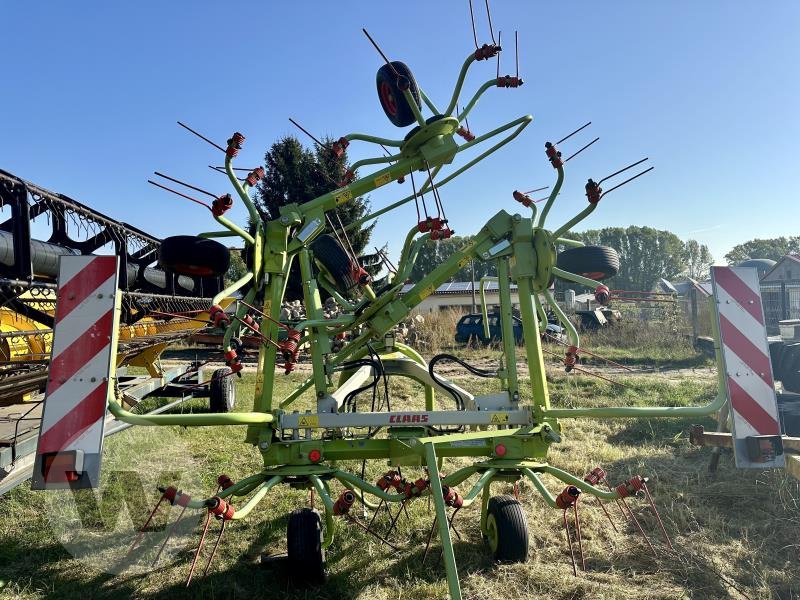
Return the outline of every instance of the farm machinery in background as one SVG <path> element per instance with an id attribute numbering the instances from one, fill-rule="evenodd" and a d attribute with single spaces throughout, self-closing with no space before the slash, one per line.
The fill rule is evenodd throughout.
<path id="1" fill-rule="evenodd" d="M 162 504 L 204 512 L 205 521 L 186 584 L 192 580 L 212 519 L 221 524 L 205 570 L 209 569 L 227 525 L 247 517 L 277 485 L 308 489 L 321 500 L 323 511 L 300 507 L 289 515 L 287 533 L 288 567 L 303 582 L 325 579 L 325 554 L 340 526 L 356 502 L 375 512 L 430 497 L 435 508 L 431 534 L 438 530 L 450 597 L 462 597 L 451 537 L 452 518 L 474 504 L 479 507 L 480 529 L 495 560 L 517 562 L 527 560 L 529 537 L 526 515 L 515 496 L 493 495 L 491 487 L 527 479 L 545 503 L 561 514 L 572 554 L 574 540 L 580 550 L 579 502 L 586 496 L 618 504 L 643 535 L 644 531 L 627 501 L 639 494 L 658 516 L 643 474 L 610 484 L 602 467 L 577 476 L 548 463 L 549 447 L 562 441 L 562 419 L 700 417 L 723 409 L 732 378 L 724 366 L 733 360 L 718 343 L 719 393 L 709 405 L 688 407 L 559 407 L 551 405 L 540 338 L 548 323 L 546 309 L 554 311 L 569 340 L 562 358 L 565 371 L 574 371 L 582 350 L 578 332 L 549 291 L 555 277 L 592 288 L 600 304 L 607 304 L 611 290 L 598 281 L 612 274 L 615 252 L 567 239 L 565 234 L 592 214 L 607 194 L 650 169 L 614 184 L 609 181 L 644 161 L 585 184 L 587 205 L 568 221 L 554 227 L 547 218 L 565 179 L 565 164 L 592 142 L 565 159 L 558 148 L 574 134 L 543 147 L 557 179 L 541 210 L 518 192 L 513 197 L 529 209 L 524 215 L 498 210 L 468 244 L 400 296 L 423 243 L 452 235 L 440 192 L 445 184 L 518 136 L 533 119 L 525 114 L 481 135 L 468 130 L 466 118 L 489 89 L 511 90 L 524 84 L 518 75 L 491 76 L 460 110 L 456 110 L 466 75 L 473 65 L 499 56 L 501 46 L 493 41 L 475 48 L 464 61 L 451 97 L 442 109 L 420 88 L 406 64 L 386 59 L 377 74 L 377 92 L 385 115 L 398 127 L 413 126 L 401 140 L 352 132 L 327 146 L 335 158 L 355 141 L 393 149 L 394 154 L 358 160 L 326 194 L 304 203 L 287 203 L 278 214 L 261 215 L 249 195 L 264 173 L 262 166 L 248 171 L 241 180 L 234 164 L 246 137 L 237 131 L 221 146 L 203 137 L 224 154 L 224 170 L 235 194 L 219 194 L 207 208 L 222 230 L 162 240 L 160 262 L 178 274 L 220 275 L 226 248 L 213 239 L 234 237 L 245 244 L 247 274 L 212 296 L 208 320 L 224 330 L 223 349 L 230 380 L 242 371 L 240 338 L 249 333 L 261 340 L 252 410 L 223 413 L 138 415 L 123 407 L 115 354 L 122 327 L 117 321 L 125 294 L 104 294 L 108 279 L 125 272 L 114 260 L 62 258 L 61 289 L 78 278 L 85 283 L 75 302 L 91 315 L 113 315 L 112 322 L 89 326 L 92 349 L 102 359 L 90 369 L 60 363 L 56 383 L 50 382 L 34 477 L 34 489 L 84 488 L 98 486 L 103 419 L 106 407 L 119 421 L 142 426 L 241 426 L 263 459 L 263 469 L 236 482 L 222 474 L 215 494 L 199 498 L 173 486 L 165 487 L 145 527 Z M 495 262 L 498 275 L 502 355 L 493 369 L 478 368 L 448 353 L 424 359 L 415 349 L 397 342 L 391 331 L 420 302 L 471 260 Z M 347 231 L 414 201 L 420 217 L 409 228 L 397 268 L 381 286 L 374 285 L 347 243 Z M 323 232 L 335 208 L 399 179 L 409 181 L 413 193 L 348 225 Z M 763 468 L 783 460 L 780 437 L 767 406 L 761 423 L 736 430 L 752 461 Z M 292 262 L 299 261 L 307 319 L 292 326 L 279 322 L 280 310 Z M 301 343 L 310 346 L 311 375 L 284 398 L 275 394 L 276 371 L 292 373 Z M 476 395 L 436 373 L 443 362 L 453 362 L 472 374 L 495 381 L 495 391 Z M 391 398 L 390 377 L 406 377 L 420 384 L 425 409 L 410 408 Z M 522 385 L 517 367 L 510 286 L 516 283 L 529 383 Z M 74 340 L 81 323 L 70 315 L 57 318 L 53 363 L 70 347 L 57 339 L 62 330 Z M 374 482 L 347 467 L 348 462 L 387 461 L 391 468 Z M 500 140 L 445 176 L 439 174 L 463 152 L 503 134 Z M 336 319 L 323 319 L 320 289 L 336 299 L 344 312 Z M 240 227 L 225 216 L 236 198 L 248 209 L 249 227 Z M 717 273 L 720 286 L 735 291 L 746 285 L 732 270 Z M 739 323 L 741 311 L 755 314 L 733 301 L 725 318 Z M 292 410 L 297 401 L 311 396 L 314 407 L 304 411 Z M 453 458 L 471 459 L 469 466 L 447 468 Z M 335 340 L 346 332 L 352 341 L 335 351 Z M 242 295 L 228 312 L 222 303 L 235 293 Z M 753 374 L 738 363 L 736 377 Z M 665 527 L 656 519 L 667 546 L 670 542 Z M 76 428 L 69 417 L 87 416 Z M 63 394 L 65 382 L 73 385 L 73 395 Z M 138 536 L 128 556 L 137 557 Z M 567 262 L 581 266 L 570 271 L 561 267 Z M 383 388 L 382 404 L 372 394 Z M 571 533 L 567 515 L 574 514 Z"/>
<path id="2" fill-rule="evenodd" d="M 95 252 L 110 253 L 119 258 L 120 320 L 116 361 L 119 389 L 125 402 L 131 407 L 146 396 L 166 396 L 180 400 L 211 393 L 207 386 L 199 386 L 196 365 L 187 364 L 165 368 L 161 367 L 160 356 L 169 345 L 181 341 L 206 324 L 204 315 L 210 306 L 210 298 L 223 287 L 220 277 L 174 275 L 156 265 L 161 241 L 137 228 L 114 220 L 64 195 L 51 192 L 0 169 L 0 208 L 6 218 L 0 225 L 0 469 L 4 470 L 0 488 L 4 492 L 29 477 L 42 411 L 41 393 L 46 387 L 58 301 L 57 280 L 60 258 L 88 256 Z M 147 376 L 127 375 L 127 367 L 146 368 Z M 230 387 L 229 382 L 222 379 L 215 387 Z M 45 240 L 35 239 L 34 232 L 40 232 Z"/>

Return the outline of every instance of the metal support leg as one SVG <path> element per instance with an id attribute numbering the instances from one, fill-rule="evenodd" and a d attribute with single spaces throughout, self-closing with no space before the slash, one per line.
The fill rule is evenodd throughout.
<path id="1" fill-rule="evenodd" d="M 320 497 L 324 506 L 325 512 L 325 532 L 322 544 L 322 548 L 328 548 L 331 544 L 333 540 L 335 526 L 333 516 L 333 507 L 334 503 L 330 495 L 325 482 L 315 475 L 310 475 L 309 479 Z"/>
<path id="2" fill-rule="evenodd" d="M 491 495 L 490 490 L 491 484 L 491 480 L 489 480 L 483 489 L 481 506 L 480 527 L 481 533 L 485 540 L 488 534 L 487 529 L 488 505 Z"/>
<path id="3" fill-rule="evenodd" d="M 443 494 L 434 445 L 426 443 L 426 458 L 439 532 L 443 552 L 449 591 L 452 600 L 462 600 L 461 592 L 450 533 L 449 523 Z"/>
<path id="4" fill-rule="evenodd" d="M 718 394 L 722 394 L 726 392 L 726 374 L 725 365 L 721 343 L 721 337 L 719 324 L 717 318 L 712 318 L 712 333 L 714 341 L 715 359 L 717 368 L 718 390 Z M 717 432 L 725 432 L 730 414 L 730 397 L 719 410 L 718 418 Z M 712 455 L 709 465 L 709 474 L 714 475 L 717 469 L 720 457 L 721 447 L 715 446 L 712 451 Z M 711 295 L 708 300 L 712 316 L 717 309 L 715 297 Z"/>
<path id="5" fill-rule="evenodd" d="M 729 416 L 729 404 L 725 403 L 718 413 L 718 419 L 717 432 L 724 432 L 728 429 L 727 425 Z M 709 473 L 713 475 L 717 469 L 721 452 L 721 446 L 716 446 L 712 448 L 711 459 L 709 465 Z"/>

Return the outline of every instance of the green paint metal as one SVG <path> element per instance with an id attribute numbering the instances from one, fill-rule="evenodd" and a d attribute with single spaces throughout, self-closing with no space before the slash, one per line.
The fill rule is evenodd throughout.
<path id="1" fill-rule="evenodd" d="M 249 187 L 236 179 L 230 155 L 225 158 L 225 172 L 248 212 L 251 226 L 248 232 L 222 216 L 214 217 L 227 230 L 200 234 L 206 237 L 239 236 L 253 255 L 252 270 L 215 297 L 214 302 L 252 282 L 244 301 L 251 304 L 257 296 L 264 297 L 262 331 L 267 339 L 277 339 L 279 315 L 289 269 L 296 256 L 300 263 L 305 304 L 310 318 L 302 326 L 310 346 L 313 375 L 274 408 L 273 392 L 277 351 L 271 343 L 261 347 L 253 411 L 244 413 L 142 416 L 125 411 L 115 397 L 109 397 L 109 409 L 120 420 L 137 425 L 160 426 L 248 425 L 247 442 L 257 445 L 263 456 L 264 470 L 219 493 L 220 498 L 253 496 L 237 510 L 235 518 L 245 518 L 270 490 L 288 478 L 306 481 L 321 497 L 325 511 L 325 548 L 331 544 L 334 534 L 333 501 L 326 481 L 334 479 L 353 491 L 366 506 L 376 508 L 368 496 L 392 503 L 407 501 L 405 494 L 392 494 L 334 465 L 341 460 L 388 460 L 391 464 L 418 465 L 427 467 L 431 486 L 420 496 L 432 495 L 442 545 L 450 597 L 461 598 L 442 485 L 455 486 L 478 474 L 478 479 L 463 500 L 468 507 L 481 494 L 481 532 L 488 537 L 487 508 L 492 481 L 529 479 L 548 505 L 555 506 L 555 499 L 541 480 L 543 473 L 606 501 L 618 498 L 617 493 L 592 486 L 581 479 L 547 464 L 548 446 L 559 438 L 559 419 L 578 417 L 605 418 L 698 416 L 715 412 L 725 401 L 724 392 L 707 406 L 643 408 L 621 407 L 565 409 L 550 406 L 539 332 L 546 325 L 539 295 L 554 309 L 576 347 L 579 342 L 577 332 L 547 291 L 553 275 L 591 286 L 591 280 L 555 268 L 555 241 L 574 244 L 558 238 L 597 208 L 592 204 L 551 234 L 543 226 L 564 180 L 564 167 L 557 167 L 557 180 L 537 222 L 535 208 L 528 218 L 499 211 L 479 231 L 471 244 L 451 257 L 400 298 L 398 285 L 410 273 L 426 234 L 420 235 L 416 227 L 408 233 L 398 266 L 398 284 L 379 294 L 367 286 L 360 301 L 340 300 L 348 315 L 333 322 L 324 322 L 308 244 L 323 230 L 325 212 L 412 172 L 431 168 L 434 177 L 462 151 L 511 130 L 504 138 L 437 183 L 439 188 L 515 138 L 533 119 L 525 115 L 459 146 L 454 139 L 455 131 L 486 90 L 498 84 L 494 78 L 481 86 L 459 115 L 453 115 L 468 69 L 476 59 L 473 53 L 464 62 L 444 117 L 428 125 L 413 100 L 410 104 L 421 128 L 407 140 L 393 140 L 353 132 L 344 139 L 399 148 L 397 155 L 360 161 L 356 166 L 393 163 L 306 203 L 285 205 L 273 221 L 263 222 L 249 196 Z M 368 343 L 380 353 L 399 352 L 424 365 L 424 360 L 414 349 L 398 344 L 386 348 L 383 336 L 439 285 L 470 260 L 497 261 L 504 351 L 501 385 L 515 404 L 520 397 L 512 328 L 510 282 L 517 282 L 525 347 L 531 382 L 530 424 L 513 430 L 500 423 L 495 428 L 436 436 L 423 429 L 389 429 L 386 438 L 358 436 L 282 440 L 278 434 L 283 413 L 310 387 L 322 399 L 335 389 L 331 370 L 348 359 L 366 356 Z M 474 457 L 476 462 L 439 479 L 440 461 L 453 457 Z M 340 331 L 363 331 L 339 353 L 331 352 L 331 337 Z M 355 228 L 413 200 L 412 194 L 349 225 Z M 241 330 L 240 319 L 233 319 L 224 336 L 225 351 Z M 434 410 L 434 390 L 426 387 L 426 411 Z M 309 460 L 312 449 L 322 453 L 318 465 Z M 435 112 L 435 104 L 422 92 L 425 105 Z M 204 500 L 191 500 L 189 507 L 204 508 Z M 301 240 L 294 232 L 309 227 L 308 234 Z M 241 303 L 235 315 L 241 318 L 248 311 Z M 506 451 L 500 457 L 495 450 L 501 442 Z M 428 179 L 420 191 L 432 188 Z M 318 284 L 329 287 L 323 275 Z"/>

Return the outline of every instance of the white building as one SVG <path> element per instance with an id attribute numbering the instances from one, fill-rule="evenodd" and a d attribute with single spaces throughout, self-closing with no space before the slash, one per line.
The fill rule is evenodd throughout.
<path id="1" fill-rule="evenodd" d="M 471 312 L 473 304 L 473 284 L 474 286 L 474 303 L 476 310 L 480 310 L 481 303 L 480 292 L 480 282 L 451 282 L 440 285 L 436 290 L 413 309 L 413 313 L 427 314 L 450 309 Z M 490 310 L 500 304 L 498 282 L 486 282 L 485 287 L 485 294 L 487 306 Z M 518 309 L 519 301 L 516 284 L 511 284 L 511 300 L 514 307 Z M 405 284 L 400 292 L 401 296 L 409 291 L 416 284 Z"/>

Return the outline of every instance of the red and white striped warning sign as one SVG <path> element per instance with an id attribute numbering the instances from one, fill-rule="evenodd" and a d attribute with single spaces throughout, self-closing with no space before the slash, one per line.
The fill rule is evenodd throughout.
<path id="1" fill-rule="evenodd" d="M 737 466 L 770 466 L 762 462 L 751 465 L 747 455 L 745 439 L 755 436 L 780 435 L 780 426 L 758 276 L 756 268 L 712 267 L 712 280 L 725 372 L 725 378 L 732 419 L 735 451 Z"/>
<path id="2" fill-rule="evenodd" d="M 56 489 L 66 487 L 94 487 L 98 479 L 108 390 L 117 284 L 117 256 L 61 256 L 52 351 L 33 481 L 33 489 Z"/>

